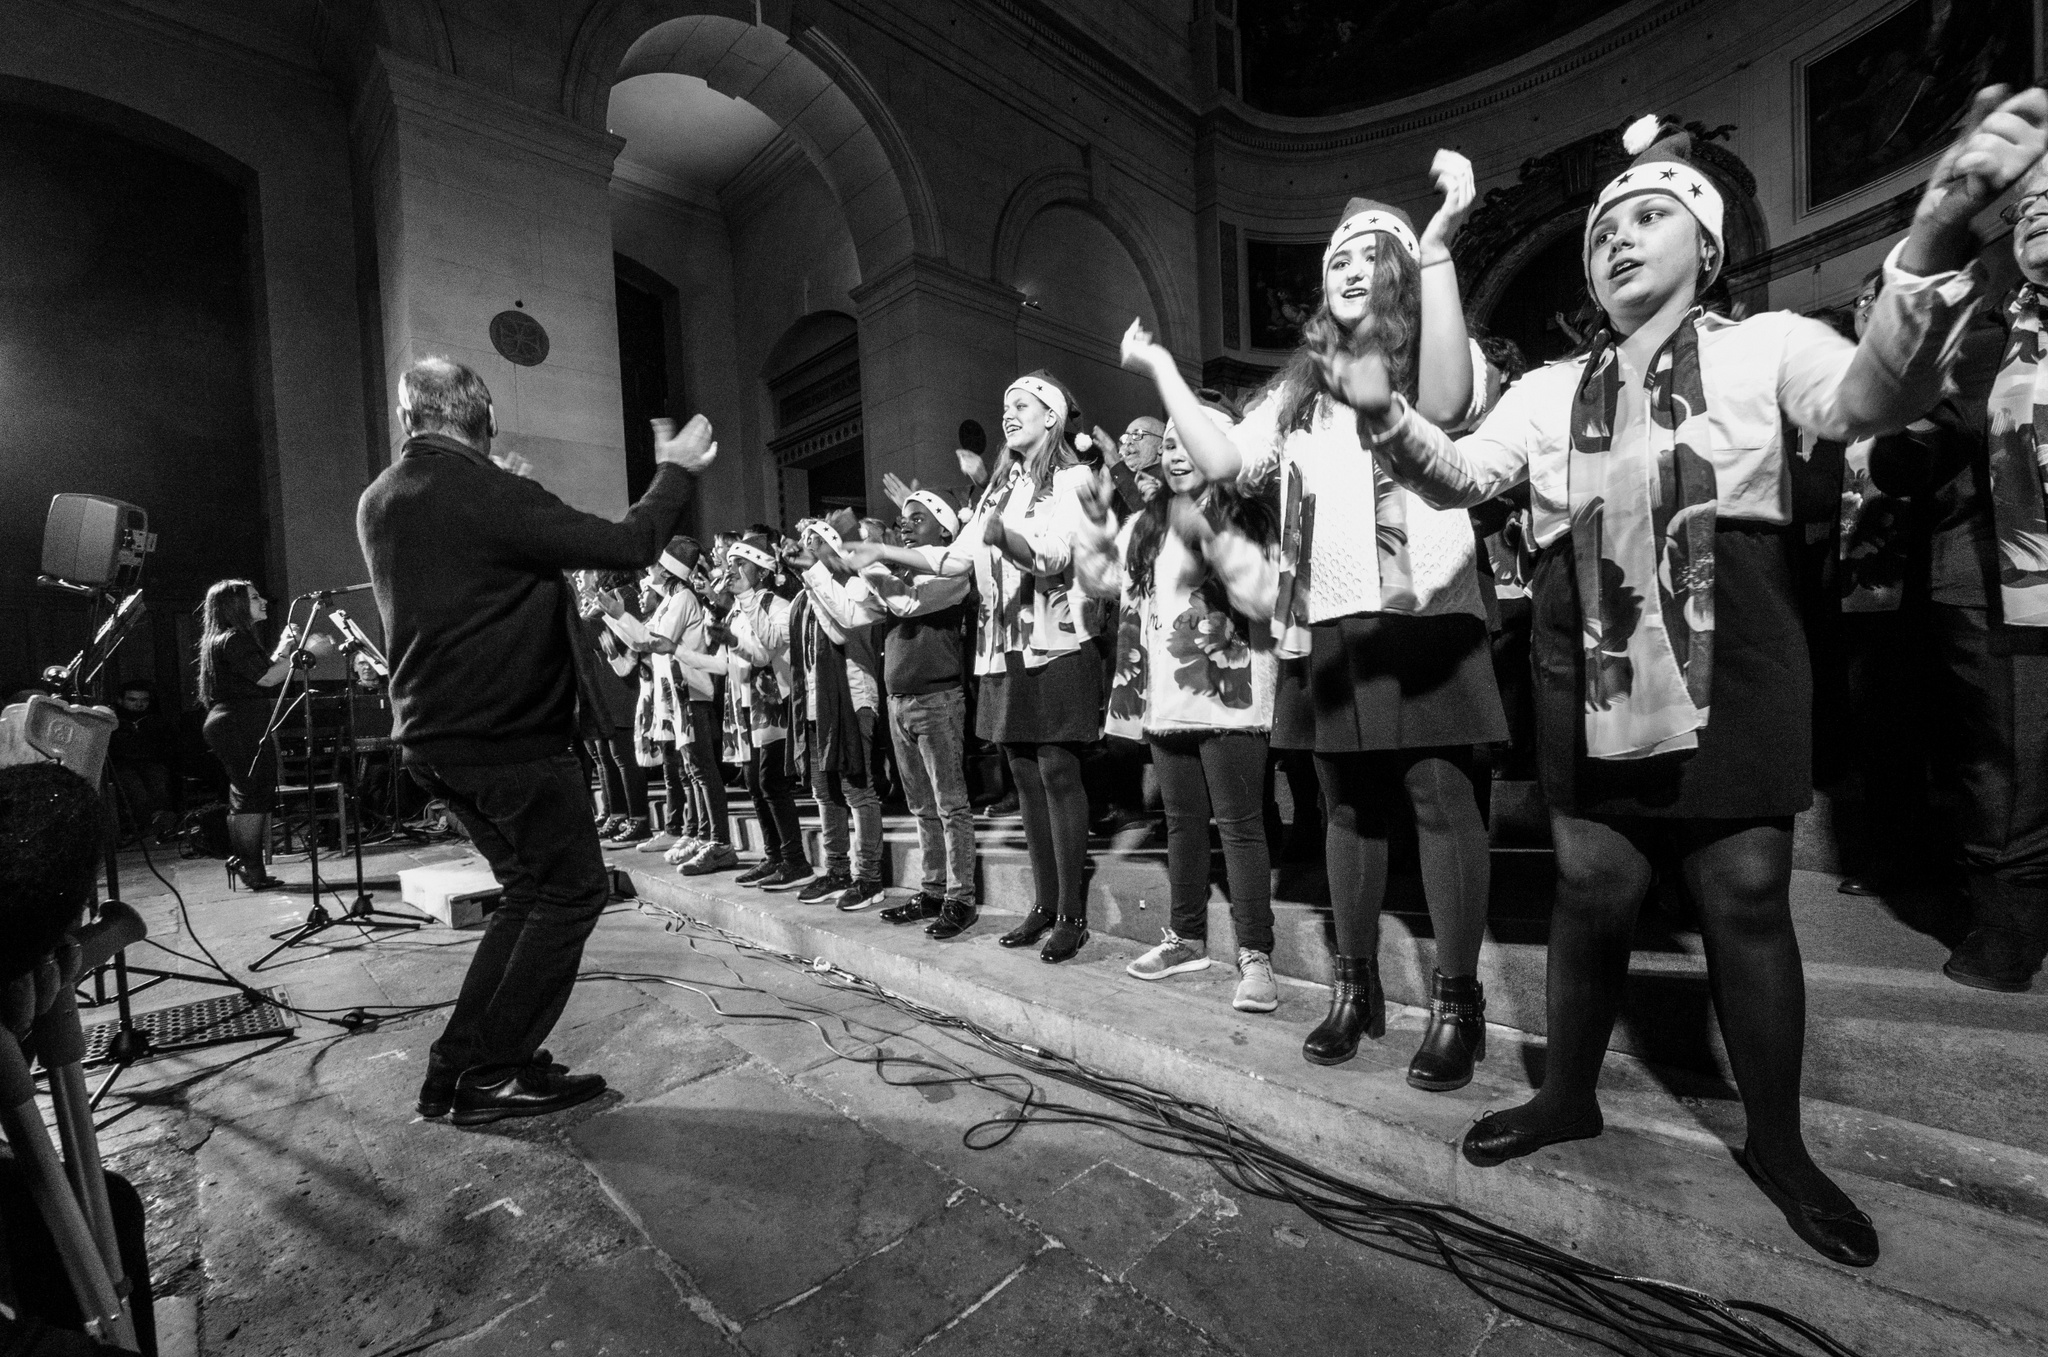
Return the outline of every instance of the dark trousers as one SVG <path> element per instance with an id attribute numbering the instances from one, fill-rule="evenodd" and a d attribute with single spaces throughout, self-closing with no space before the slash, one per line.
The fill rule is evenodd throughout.
<path id="1" fill-rule="evenodd" d="M 1263 732 L 1149 734 L 1148 738 L 1165 813 L 1173 932 L 1188 940 L 1206 940 L 1210 873 L 1209 825 L 1213 816 L 1223 848 L 1236 946 L 1271 954 L 1274 944 L 1269 851 L 1263 823 L 1263 789 L 1269 742 Z"/>
<path id="2" fill-rule="evenodd" d="M 598 762 L 598 770 L 602 779 L 607 813 L 645 821 L 649 814 L 646 771 L 638 762 L 633 747 L 633 737 L 630 731 L 613 731 L 606 739 L 589 741 Z"/>
<path id="3" fill-rule="evenodd" d="M 721 729 L 720 705 L 716 702 L 693 700 L 688 703 L 686 739 L 680 748 L 684 772 L 697 805 L 700 836 L 721 844 L 730 844 L 730 833 L 726 790 L 719 764 Z"/>
<path id="4" fill-rule="evenodd" d="M 449 805 L 491 867 L 504 892 L 469 967 L 448 1024 L 431 1049 L 435 1068 L 466 1071 L 483 1084 L 530 1061 L 565 1008 L 586 943 L 609 897 L 610 885 L 578 760 L 566 751 L 548 758 L 506 765 L 408 765 L 415 780 Z"/>
<path id="5" fill-rule="evenodd" d="M 1978 925 L 2000 924 L 2031 938 L 2036 947 L 2048 942 L 2048 654 L 2010 654 L 1991 633 L 1985 610 L 1934 604 L 1928 609 L 1937 654 L 1936 701 L 1931 705 L 1938 778 L 1953 813 Z"/>
<path id="6" fill-rule="evenodd" d="M 802 863 L 808 862 L 798 821 L 792 780 L 787 770 L 785 741 L 752 745 L 746 770 L 746 785 L 755 805 L 764 847 L 764 856 L 771 861 Z"/>

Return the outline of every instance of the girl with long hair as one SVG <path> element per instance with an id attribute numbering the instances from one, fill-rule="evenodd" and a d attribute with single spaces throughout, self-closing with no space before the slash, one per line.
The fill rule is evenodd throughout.
<path id="1" fill-rule="evenodd" d="M 1697 300 L 1724 263 L 1721 195 L 1691 161 L 1690 136 L 1645 118 L 1623 140 L 1637 160 L 1602 190 L 1588 215 L 1582 253 L 1591 291 L 1605 318 L 1588 354 L 1526 375 L 1474 433 L 1454 442 L 1398 395 L 1377 355 L 1331 355 L 1326 375 L 1354 409 L 1376 460 L 1439 507 L 1470 506 L 1528 480 L 1538 564 L 1531 580 L 1540 777 L 1550 808 L 1558 878 L 1548 953 L 1548 1054 L 1543 1085 L 1527 1104 L 1482 1116 L 1464 1137 L 1464 1157 L 1484 1167 L 1603 1130 L 1596 1080 L 1627 979 L 1632 930 L 1656 862 L 1675 864 L 1699 910 L 1711 993 L 1748 1126 L 1737 1160 L 1805 1242 L 1835 1262 L 1867 1267 L 1880 1252 L 1873 1223 L 1811 1159 L 1799 1124 L 1805 990 L 1789 900 L 1794 815 L 1811 804 L 1809 668 L 1792 563 L 1802 530 L 1793 518 L 1786 420 L 1815 437 L 1847 441 L 1900 429 L 1941 400 L 1958 333 L 1983 287 L 1969 221 L 2042 156 L 2048 93 L 1982 93 L 1960 137 L 1936 167 L 1910 233 L 1887 262 L 1886 286 L 1860 343 L 1796 313 L 1766 312 L 1735 321 L 1702 311 Z"/>
<path id="2" fill-rule="evenodd" d="M 291 656 L 298 639 L 296 627 L 287 625 L 274 648 L 266 653 L 256 630 L 268 615 L 268 602 L 249 580 L 225 578 L 209 587 L 202 606 L 202 633 L 198 649 L 199 700 L 210 708 L 203 727 L 206 743 L 223 765 L 229 781 L 228 833 L 232 851 L 226 865 L 231 884 L 238 880 L 250 889 L 271 889 L 283 884 L 268 874 L 265 863 L 277 770 L 275 752 L 266 736 L 275 690 L 291 674 Z"/>
<path id="3" fill-rule="evenodd" d="M 1270 961 L 1274 940 L 1269 851 L 1263 821 L 1263 789 L 1278 672 L 1269 620 L 1279 585 L 1278 517 L 1267 503 L 1240 495 L 1232 483 L 1205 484 L 1171 421 L 1164 428 L 1160 469 L 1165 489 L 1115 529 L 1106 479 L 1085 492 L 1075 560 L 1080 583 L 1090 595 L 1123 604 L 1108 715 L 1109 734 L 1147 742 L 1165 810 L 1172 918 L 1160 944 L 1126 966 L 1136 978 L 1154 980 L 1208 968 L 1209 826 L 1217 826 L 1225 858 L 1239 977 L 1233 1008 L 1271 1013 L 1279 1004 Z M 1209 408 L 1203 413 L 1226 430 L 1234 422 L 1228 410 Z"/>
<path id="4" fill-rule="evenodd" d="M 1477 972 L 1490 886 L 1488 837 L 1478 810 L 1473 746 L 1505 738 L 1468 515 L 1437 511 L 1378 472 L 1359 441 L 1354 416 L 1332 395 L 1318 358 L 1328 352 L 1381 354 L 1393 380 L 1425 411 L 1451 425 L 1477 417 L 1477 360 L 1464 326 L 1448 244 L 1474 199 L 1471 167 L 1455 153 L 1440 152 L 1434 169 L 1445 200 L 1419 240 L 1400 211 L 1363 199 L 1352 199 L 1326 248 L 1322 296 L 1291 359 L 1249 403 L 1245 420 L 1227 432 L 1207 420 L 1172 359 L 1135 321 L 1124 340 L 1124 363 L 1152 377 L 1194 463 L 1206 479 L 1280 491 L 1283 569 L 1275 615 L 1281 656 L 1271 744 L 1312 752 L 1326 816 L 1324 851 L 1336 942 L 1331 1010 L 1304 1042 L 1304 1058 L 1323 1065 L 1351 1060 L 1362 1036 L 1383 1037 L 1386 1011 L 1377 962 L 1391 828 L 1412 814 L 1436 948 L 1429 1023 L 1407 1075 L 1414 1086 L 1445 1091 L 1466 1085 L 1484 1049 L 1484 1005 Z"/>
<path id="5" fill-rule="evenodd" d="M 1081 496 L 1094 475 L 1093 439 L 1084 433 L 1079 402 L 1058 378 L 1042 370 L 1017 378 L 1004 393 L 1002 451 L 969 519 L 935 563 L 917 552 L 878 543 L 847 544 L 841 555 L 857 570 L 880 560 L 914 574 L 974 575 L 980 600 L 975 667 L 981 685 L 975 725 L 980 738 L 1002 746 L 1017 790 L 1035 886 L 1035 905 L 1022 923 L 999 940 L 1014 949 L 1043 941 L 1040 957 L 1051 964 L 1072 958 L 1087 941 L 1085 869 L 1089 810 L 1079 753 L 1103 734 L 1103 666 L 1092 640 L 1100 625 L 1096 610 L 1073 588 L 1073 543 L 1082 517 Z"/>

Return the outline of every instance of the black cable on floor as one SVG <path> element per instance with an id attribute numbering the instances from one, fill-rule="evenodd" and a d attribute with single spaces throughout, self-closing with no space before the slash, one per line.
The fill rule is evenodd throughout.
<path id="1" fill-rule="evenodd" d="M 821 985 L 861 993 L 1028 1071 L 979 1074 L 947 1060 L 892 1054 L 877 1043 L 872 1053 L 841 1051 L 816 1020 L 789 1014 L 815 1028 L 838 1057 L 874 1066 L 886 1081 L 903 1086 L 972 1084 L 1017 1104 L 1014 1111 L 967 1127 L 962 1142 L 972 1149 L 993 1148 L 1033 1123 L 1100 1126 L 1150 1148 L 1207 1162 L 1238 1191 L 1293 1205 L 1332 1232 L 1360 1244 L 1449 1272 L 1486 1301 L 1516 1318 L 1630 1357 L 1645 1353 L 1682 1357 L 1857 1357 L 1853 1349 L 1808 1321 L 1762 1302 L 1720 1299 L 1681 1284 L 1607 1270 L 1458 1206 L 1394 1197 L 1328 1173 L 1263 1140 L 1213 1108 L 1130 1080 L 1094 1072 L 1072 1060 L 906 998 L 820 958 L 805 958 L 741 938 L 675 910 L 643 902 L 643 909 L 665 916 L 671 931 L 704 933 L 739 950 L 798 966 Z M 1031 1075 L 1075 1087 L 1114 1103 L 1124 1111 L 1109 1112 L 1052 1101 L 1042 1096 Z M 705 993 L 674 977 L 606 972 L 591 977 L 655 981 Z M 930 1073 L 891 1078 L 894 1067 Z"/>

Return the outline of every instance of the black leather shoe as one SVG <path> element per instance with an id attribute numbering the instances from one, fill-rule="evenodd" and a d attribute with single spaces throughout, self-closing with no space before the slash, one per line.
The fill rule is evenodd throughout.
<path id="1" fill-rule="evenodd" d="M 1043 912 L 1033 909 L 1017 927 L 999 938 L 999 945 L 1009 949 L 1029 946 L 1039 941 L 1057 922 L 1057 916 L 1049 911 Z"/>
<path id="2" fill-rule="evenodd" d="M 1061 918 L 1051 931 L 1040 952 L 1041 960 L 1051 964 L 1056 964 L 1072 958 L 1089 940 L 1089 931 L 1084 920 Z"/>
<path id="3" fill-rule="evenodd" d="M 1385 1004 L 1375 957 L 1358 958 L 1339 955 L 1334 958 L 1334 972 L 1330 1012 L 1303 1042 L 1304 1059 L 1320 1065 L 1337 1065 L 1353 1059 L 1362 1035 L 1378 1041 L 1385 1033 Z"/>
<path id="4" fill-rule="evenodd" d="M 486 1085 L 459 1080 L 454 1095 L 452 1123 L 459 1126 L 477 1125 L 509 1118 L 550 1114 L 576 1106 L 601 1094 L 607 1086 L 602 1076 L 591 1074 L 578 1075 L 527 1066 Z"/>
<path id="5" fill-rule="evenodd" d="M 446 1115 L 451 1109 L 460 1071 L 445 1069 L 435 1070 L 430 1064 L 430 1071 L 421 1085 L 416 1109 L 422 1118 L 433 1119 Z M 533 1066 L 559 1073 L 567 1073 L 567 1067 L 555 1062 L 549 1050 L 541 1047 L 530 1062 Z"/>
<path id="6" fill-rule="evenodd" d="M 1749 1178 L 1781 1211 L 1792 1230 L 1813 1249 L 1833 1261 L 1851 1267 L 1871 1267 L 1880 1257 L 1879 1239 L 1869 1216 L 1851 1204 L 1847 1210 L 1830 1210 L 1799 1201 L 1770 1178 L 1748 1152 L 1747 1145 L 1734 1156 Z"/>
<path id="7" fill-rule="evenodd" d="M 902 904 L 880 910 L 878 917 L 892 924 L 905 924 L 939 918 L 945 902 L 943 897 L 921 892 L 916 896 Z"/>
<path id="8" fill-rule="evenodd" d="M 1483 986 L 1473 977 L 1450 978 L 1433 971 L 1429 1019 L 1421 1044 L 1409 1067 L 1406 1080 L 1411 1086 L 1430 1091 L 1450 1091 L 1469 1084 L 1475 1062 L 1484 1058 L 1486 1029 Z"/>
<path id="9" fill-rule="evenodd" d="M 1486 1114 L 1477 1120 L 1465 1135 L 1462 1147 L 1463 1158 L 1476 1166 L 1491 1167 L 1551 1145 L 1575 1140 L 1595 1138 L 1604 1131 L 1604 1120 L 1596 1106 L 1589 1115 L 1560 1124 L 1545 1124 L 1527 1127 L 1507 1120 L 1517 1109 Z"/>
<path id="10" fill-rule="evenodd" d="M 253 865 L 240 856 L 231 856 L 225 861 L 230 889 L 273 890 L 281 887 L 285 884 L 281 879 L 271 876 L 259 858 Z"/>
<path id="11" fill-rule="evenodd" d="M 948 940 L 958 936 L 976 923 L 978 919 L 978 912 L 972 904 L 963 901 L 945 900 L 938 918 L 924 929 L 926 935 L 936 940 Z"/>

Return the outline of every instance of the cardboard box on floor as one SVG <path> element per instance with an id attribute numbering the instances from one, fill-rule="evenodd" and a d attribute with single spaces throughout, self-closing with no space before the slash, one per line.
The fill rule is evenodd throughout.
<path id="1" fill-rule="evenodd" d="M 480 926 L 501 897 L 501 888 L 486 862 L 477 857 L 401 870 L 398 874 L 403 902 L 431 916 L 450 928 L 471 928 Z"/>

